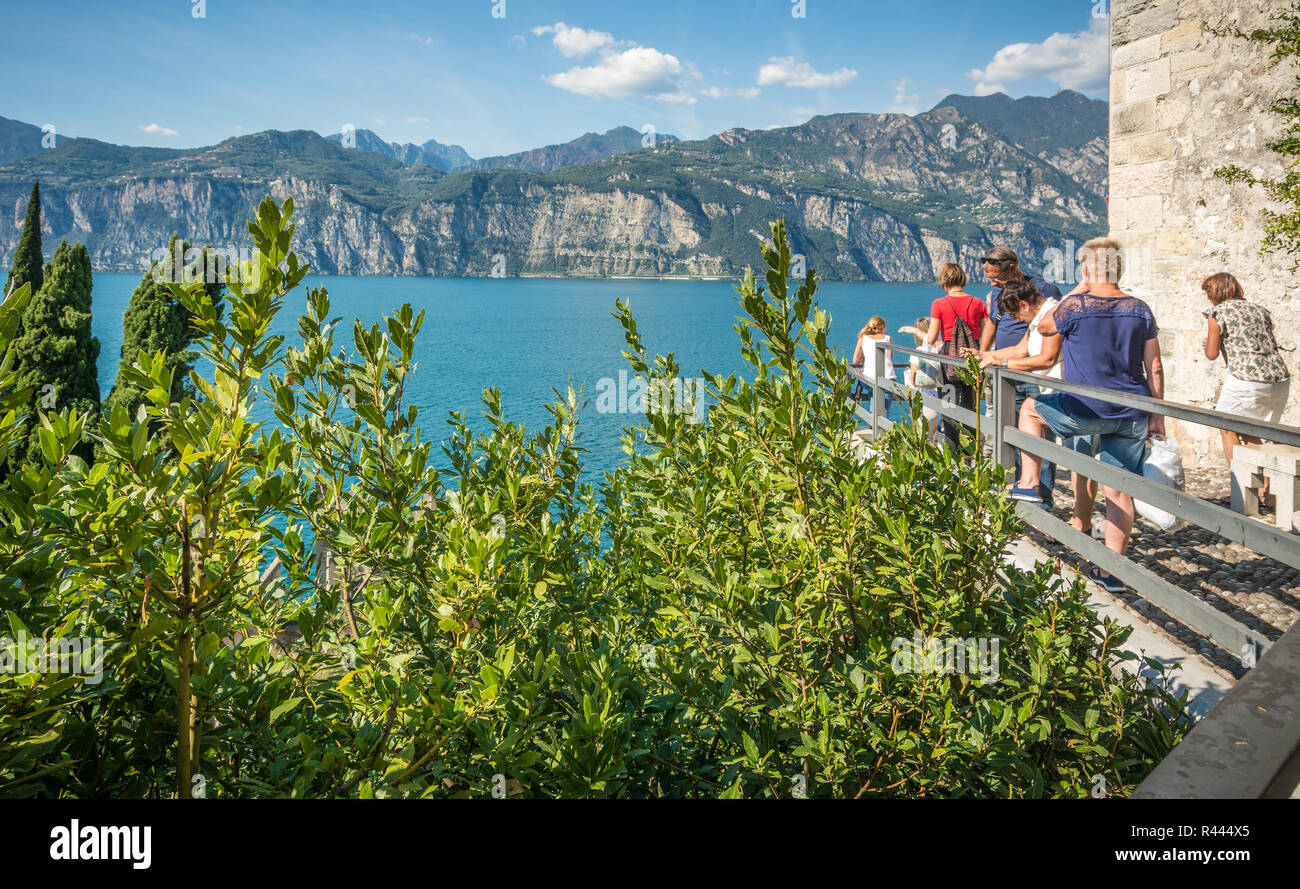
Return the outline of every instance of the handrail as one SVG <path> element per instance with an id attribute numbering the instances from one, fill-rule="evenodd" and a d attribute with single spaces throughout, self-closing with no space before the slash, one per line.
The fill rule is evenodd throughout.
<path id="1" fill-rule="evenodd" d="M 1121 491 L 1164 511 L 1168 512 L 1295 568 L 1300 568 L 1300 541 L 1295 536 L 1225 508 L 1102 462 L 1045 439 L 1033 437 L 1017 429 L 1007 429 L 1005 433 L 1008 444 L 1092 478 L 1102 484 Z"/>
<path id="2" fill-rule="evenodd" d="M 1047 377 L 1045 375 L 996 367 L 985 369 L 1016 381 L 1050 386 L 1054 390 L 1091 398 L 1153 414 L 1226 430 L 1275 442 L 1300 447 L 1300 427 L 1266 423 L 1207 409 L 1151 397 L 1131 394 Z M 888 349 L 919 357 L 932 362 L 965 366 L 965 360 L 895 345 L 878 346 L 877 351 Z"/>
<path id="3" fill-rule="evenodd" d="M 1016 511 L 1024 522 L 1056 540 L 1133 588 L 1146 600 L 1170 616 L 1197 630 L 1227 650 L 1241 657 L 1243 663 L 1255 663 L 1273 643 L 1267 637 L 1128 558 L 1112 551 L 1101 542 L 1041 509 L 1025 503 L 1016 503 Z"/>
<path id="4" fill-rule="evenodd" d="M 992 422 L 982 425 L 981 435 L 991 441 L 998 461 L 1009 468 L 1014 465 L 1016 449 L 1036 455 L 1120 491 L 1285 564 L 1300 568 L 1300 538 L 1290 534 L 1044 439 L 1020 432 L 1015 414 L 1015 382 L 1030 382 L 1060 391 L 1165 416 L 1300 447 L 1300 428 L 1259 422 L 1161 399 L 1123 393 L 996 366 L 984 369 L 992 385 Z M 1062 543 L 1133 588 L 1138 594 L 1252 665 L 1272 643 L 1270 639 L 1089 537 L 1046 511 L 1018 502 L 1017 512 L 1025 522 Z M 854 375 L 873 388 L 871 415 L 857 405 L 855 414 L 871 423 L 874 436 L 889 424 L 879 394 L 885 387 L 904 388 L 884 379 L 886 350 L 917 357 L 931 363 L 965 367 L 966 360 L 880 341 L 875 344 L 876 377 Z M 970 427 L 976 425 L 980 413 L 921 393 L 922 403 L 943 417 Z"/>

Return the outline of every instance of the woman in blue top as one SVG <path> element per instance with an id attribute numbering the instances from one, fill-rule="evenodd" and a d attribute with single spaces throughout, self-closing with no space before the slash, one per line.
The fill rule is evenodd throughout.
<path id="1" fill-rule="evenodd" d="M 1164 381 L 1157 324 L 1147 303 L 1122 292 L 1117 284 L 1123 272 L 1120 244 L 1110 239 L 1094 239 L 1081 248 L 1081 284 L 1038 324 L 1041 335 L 1063 337 L 1064 380 L 1119 392 L 1163 399 Z M 1026 401 L 1020 416 L 1019 429 L 1037 437 L 1047 428 L 1059 436 L 1098 436 L 1100 460 L 1135 474 L 1141 474 L 1149 434 L 1165 434 L 1164 417 L 1086 396 L 1057 392 Z M 1122 556 L 1126 550 L 1135 514 L 1132 497 L 1106 485 L 1106 546 Z M 1034 501 L 1042 499 L 1038 490 L 1041 458 L 1026 451 L 1022 453 L 1022 475 L 1011 496 L 1019 500 Z M 1085 532 L 1091 527 L 1093 498 L 1077 472 L 1075 476 L 1076 503 L 1072 525 Z M 1095 566 L 1089 574 L 1111 592 L 1123 591 L 1125 585 Z"/>

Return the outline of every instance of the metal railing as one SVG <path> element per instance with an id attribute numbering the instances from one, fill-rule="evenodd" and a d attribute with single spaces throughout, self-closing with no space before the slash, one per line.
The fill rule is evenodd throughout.
<path id="1" fill-rule="evenodd" d="M 1270 424 L 1164 400 L 1072 383 L 994 366 L 984 371 L 992 387 L 991 422 L 984 429 L 975 411 L 921 393 L 923 404 L 943 417 L 971 428 L 981 425 L 981 435 L 991 443 L 995 459 L 1008 468 L 1015 466 L 1015 449 L 1035 455 L 1219 535 L 1284 564 L 1300 569 L 1300 537 L 1044 439 L 1019 431 L 1015 407 L 1017 383 L 1031 383 L 1059 391 L 1282 444 L 1300 446 L 1300 428 Z M 1015 506 L 1022 520 L 1120 580 L 1143 598 L 1253 666 L 1273 642 L 1267 637 L 1050 514 L 1048 510 L 1018 501 Z M 888 388 L 896 394 L 910 395 L 909 389 L 886 380 L 886 352 L 916 356 L 926 363 L 965 366 L 964 360 L 879 341 L 876 345 L 874 360 L 875 377 L 858 376 L 872 391 L 870 413 L 856 405 L 858 416 L 871 424 L 873 439 L 892 422 L 885 416 L 883 392 Z"/>
<path id="2" fill-rule="evenodd" d="M 1038 507 L 1017 500 L 1016 513 L 1030 525 L 1121 580 L 1137 594 L 1227 650 L 1239 654 L 1250 671 L 1142 782 L 1133 798 L 1300 798 L 1300 622 L 1284 633 L 1276 643 Z M 984 428 L 976 412 L 922 393 L 922 403 L 943 417 L 976 429 L 990 442 L 995 459 L 1008 468 L 1014 467 L 1016 449 L 1037 455 L 1285 564 L 1300 568 L 1300 536 L 1281 531 L 1245 516 L 1019 430 L 1015 408 L 1017 383 L 1023 382 L 1286 445 L 1300 446 L 1300 428 L 1270 424 L 1168 401 L 1091 387 L 993 366 L 985 371 L 991 385 L 991 428 Z M 892 423 L 884 414 L 884 389 L 908 396 L 908 388 L 885 380 L 886 352 L 915 356 L 928 363 L 964 366 L 966 361 L 881 342 L 875 347 L 874 379 L 857 375 L 873 392 L 870 413 L 855 405 L 857 415 L 871 424 L 873 440 Z"/>

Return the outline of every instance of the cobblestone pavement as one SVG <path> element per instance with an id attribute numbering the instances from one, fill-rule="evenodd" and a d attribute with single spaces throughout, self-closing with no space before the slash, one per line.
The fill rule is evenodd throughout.
<path id="1" fill-rule="evenodd" d="M 1161 532 L 1139 518 L 1134 527 L 1128 554 L 1136 562 L 1271 639 L 1277 639 L 1300 615 L 1300 571 L 1190 524 L 1172 532 Z M 1129 591 L 1119 596 L 1138 617 L 1238 679 L 1246 672 L 1239 653 L 1225 651 L 1201 634 L 1191 630 Z M 1211 466 L 1186 472 L 1186 492 L 1227 508 L 1230 488 L 1227 467 Z M 1027 536 L 1050 555 L 1076 568 L 1086 564 L 1069 549 L 1031 529 Z M 1073 504 L 1067 472 L 1057 485 L 1054 515 L 1064 520 L 1070 517 Z M 1104 496 L 1098 495 L 1093 524 L 1098 534 L 1104 526 Z"/>

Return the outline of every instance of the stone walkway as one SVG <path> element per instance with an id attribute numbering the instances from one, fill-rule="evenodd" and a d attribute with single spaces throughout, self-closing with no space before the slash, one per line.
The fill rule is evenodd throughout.
<path id="1" fill-rule="evenodd" d="M 1136 562 L 1271 639 L 1276 639 L 1300 617 L 1300 570 L 1284 565 L 1206 530 L 1190 525 L 1172 532 L 1159 531 L 1139 518 L 1135 525 L 1128 555 Z M 1131 592 L 1118 596 L 1139 618 L 1238 679 L 1247 672 L 1237 652 L 1226 652 L 1201 634 L 1191 630 Z M 1227 467 L 1211 466 L 1186 472 L 1186 492 L 1227 508 L 1230 488 Z M 1051 556 L 1077 568 L 1083 563 L 1072 551 L 1031 529 L 1027 536 Z M 1068 520 L 1073 504 L 1067 472 L 1057 485 L 1055 516 Z M 1093 523 L 1098 532 L 1104 527 L 1104 497 L 1099 495 Z"/>

